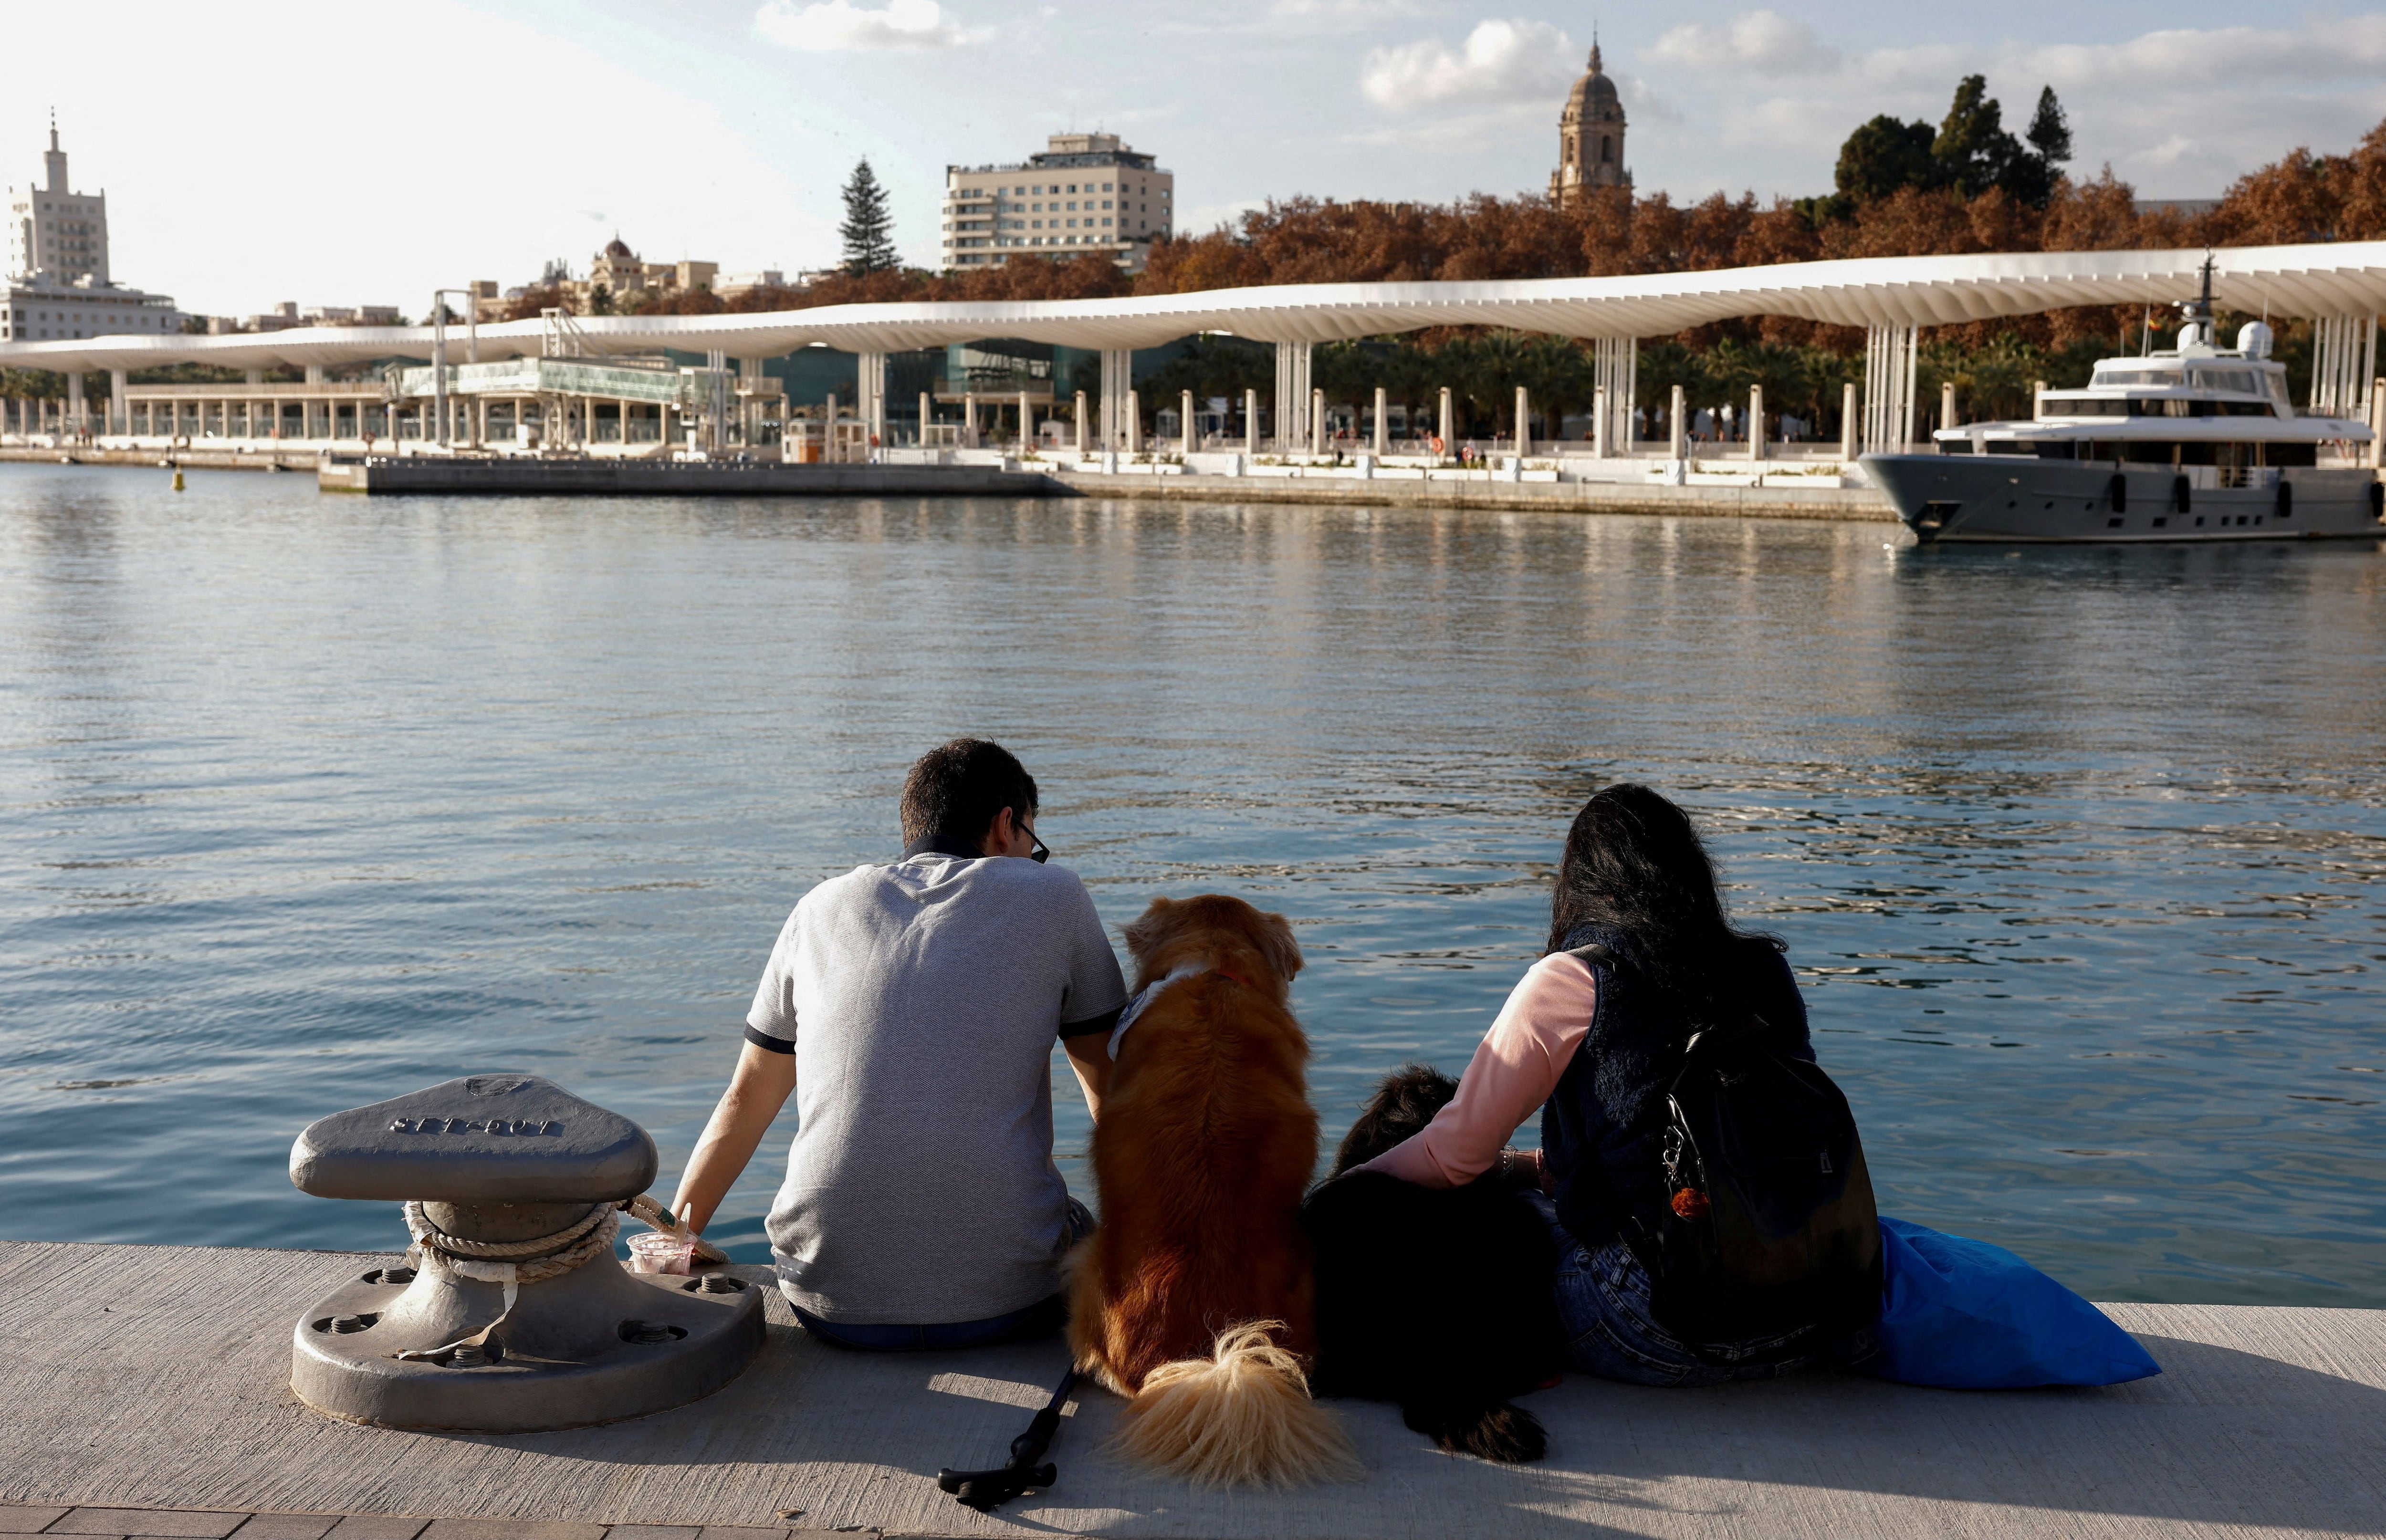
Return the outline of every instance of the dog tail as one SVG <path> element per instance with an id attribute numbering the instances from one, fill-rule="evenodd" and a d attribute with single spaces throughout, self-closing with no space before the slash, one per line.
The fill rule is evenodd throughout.
<path id="1" fill-rule="evenodd" d="M 1180 1360 L 1153 1368 L 1128 1406 L 1117 1446 L 1130 1459 L 1202 1485 L 1293 1485 L 1308 1482 L 1354 1478 L 1363 1468 L 1337 1418 L 1312 1398 L 1299 1359 L 1268 1336 L 1281 1322 L 1257 1321 L 1239 1324 L 1218 1334 L 1211 1358 Z"/>

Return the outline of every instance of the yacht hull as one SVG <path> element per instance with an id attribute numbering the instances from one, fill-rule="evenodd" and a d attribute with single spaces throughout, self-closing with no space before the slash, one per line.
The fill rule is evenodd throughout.
<path id="1" fill-rule="evenodd" d="M 2377 537 L 2386 533 L 2377 472 L 2367 470 L 2298 468 L 2248 472 L 2255 485 L 2218 486 L 2214 468 L 2192 468 L 2186 478 L 2161 465 L 2115 469 L 2112 463 L 2048 459 L 2009 455 L 1882 455 L 1863 457 L 1860 464 L 1922 543 L 2156 543 Z"/>

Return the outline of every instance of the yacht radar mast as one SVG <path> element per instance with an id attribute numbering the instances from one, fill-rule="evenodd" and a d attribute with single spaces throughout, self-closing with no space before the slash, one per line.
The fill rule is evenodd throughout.
<path id="1" fill-rule="evenodd" d="M 2179 307 L 2182 316 L 2179 342 L 2182 349 L 2193 342 L 2211 346 L 2215 340 L 2212 286 L 2216 263 L 2214 254 L 2208 248 L 2206 257 L 2201 268 L 2201 291 L 2196 298 L 2181 302 Z"/>

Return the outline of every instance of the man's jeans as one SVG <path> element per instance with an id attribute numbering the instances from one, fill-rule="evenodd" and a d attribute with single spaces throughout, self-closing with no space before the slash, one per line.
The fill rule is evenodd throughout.
<path id="1" fill-rule="evenodd" d="M 864 1351 L 903 1351 L 970 1347 L 1038 1339 L 1061 1331 L 1067 1320 L 1067 1298 L 1065 1291 L 1004 1315 L 971 1321 L 922 1325 L 829 1323 L 797 1306 L 793 1313 L 808 1333 L 831 1346 Z M 1083 1204 L 1070 1197 L 1064 1252 L 1094 1231 L 1096 1221 Z"/>
<path id="2" fill-rule="evenodd" d="M 1728 1359 L 1720 1363 L 1708 1361 L 1658 1325 L 1651 1313 L 1651 1283 L 1638 1256 L 1620 1239 L 1593 1250 L 1576 1239 L 1558 1220 L 1553 1202 L 1538 1192 L 1526 1194 L 1541 1216 L 1559 1252 L 1554 1297 L 1567 1342 L 1567 1363 L 1576 1371 L 1619 1382 L 1653 1386 L 1699 1386 L 1740 1380 L 1768 1379 L 1793 1371 L 1813 1360 L 1799 1341 L 1805 1333 L 1704 1350 L 1710 1357 Z"/>

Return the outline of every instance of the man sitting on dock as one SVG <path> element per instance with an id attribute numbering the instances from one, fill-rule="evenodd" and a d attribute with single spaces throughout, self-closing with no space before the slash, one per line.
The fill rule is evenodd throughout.
<path id="1" fill-rule="evenodd" d="M 928 753 L 910 770 L 901 798 L 904 855 L 890 866 L 862 866 L 808 892 L 782 928 L 747 1020 L 744 1047 L 731 1083 L 692 1154 L 674 1205 L 684 1222 L 701 1231 L 793 1092 L 799 1117 L 785 1179 L 766 1222 L 782 1288 L 807 1331 L 837 1346 L 885 1350 L 972 1346 L 1049 1333 L 1066 1315 L 1058 1269 L 1062 1255 L 1093 1223 L 1054 1167 L 1049 1046 L 1060 1036 L 1096 1118 L 1110 1067 L 1107 1037 L 1128 997 L 1119 966 L 1084 883 L 1057 866 L 1035 833 L 1037 787 L 1014 757 L 991 741 L 961 739 Z"/>

